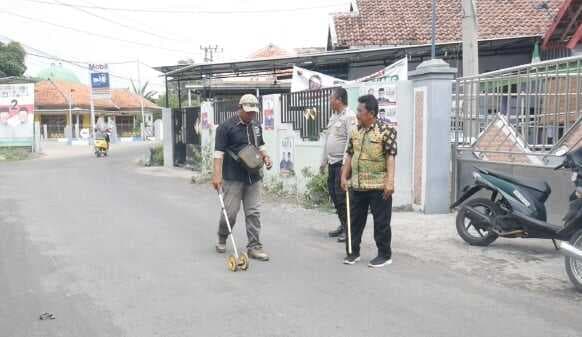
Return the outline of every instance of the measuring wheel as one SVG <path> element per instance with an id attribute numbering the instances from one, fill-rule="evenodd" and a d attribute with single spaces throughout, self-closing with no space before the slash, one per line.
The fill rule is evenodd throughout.
<path id="1" fill-rule="evenodd" d="M 238 268 L 237 260 L 236 260 L 235 256 L 232 256 L 232 255 L 228 257 L 227 262 L 228 269 L 233 272 L 236 272 Z"/>
<path id="2" fill-rule="evenodd" d="M 247 270 L 249 266 L 249 262 L 248 255 L 245 253 L 244 253 L 239 256 L 238 267 L 241 269 L 239 270 L 245 271 Z"/>

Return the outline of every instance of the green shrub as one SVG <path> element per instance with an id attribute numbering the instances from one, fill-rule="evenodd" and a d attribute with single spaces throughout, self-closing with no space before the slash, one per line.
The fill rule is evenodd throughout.
<path id="1" fill-rule="evenodd" d="M 304 194 L 304 202 L 306 207 L 331 207 L 330 198 L 327 186 L 327 181 L 328 177 L 327 172 L 323 173 L 324 174 L 314 172 L 312 168 L 307 167 L 301 170 L 302 174 L 306 179 L 306 190 Z"/>
<path id="2" fill-rule="evenodd" d="M 164 145 L 156 145 L 150 148 L 150 165 L 153 166 L 162 166 L 164 165 L 163 146 Z"/>

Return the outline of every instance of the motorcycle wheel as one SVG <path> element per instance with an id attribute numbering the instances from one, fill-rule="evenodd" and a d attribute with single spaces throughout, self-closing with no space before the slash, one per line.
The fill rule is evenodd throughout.
<path id="1" fill-rule="evenodd" d="M 491 231 L 489 231 L 479 228 L 472 223 L 472 220 L 465 215 L 466 208 L 470 207 L 483 214 L 489 216 L 494 216 L 500 213 L 500 207 L 489 199 L 481 198 L 476 198 L 468 201 L 462 206 L 457 215 L 456 224 L 457 232 L 462 239 L 471 245 L 478 246 L 488 246 L 498 238 L 498 235 Z"/>
<path id="2" fill-rule="evenodd" d="M 582 293 L 582 260 L 577 259 L 567 256 L 565 258 L 565 263 L 566 271 L 570 280 L 578 291 Z M 579 249 L 582 249 L 582 230 L 578 230 L 570 239 L 570 244 Z"/>

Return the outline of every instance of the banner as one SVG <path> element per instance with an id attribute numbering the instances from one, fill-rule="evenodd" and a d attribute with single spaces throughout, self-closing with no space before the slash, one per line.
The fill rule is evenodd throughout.
<path id="1" fill-rule="evenodd" d="M 390 65 L 379 71 L 367 76 L 361 78 L 354 81 L 355 82 L 368 82 L 373 81 L 380 82 L 392 82 L 400 80 L 407 80 L 408 68 L 408 60 L 406 57 Z"/>
<path id="2" fill-rule="evenodd" d="M 363 84 L 360 88 L 360 96 L 365 95 L 373 95 L 378 101 L 378 119 L 394 127 L 398 126 L 398 122 L 396 117 L 397 103 L 397 95 L 396 84 L 392 84 L 388 82 L 384 83 L 376 83 L 375 82 Z"/>
<path id="3" fill-rule="evenodd" d="M 26 83 L 24 84 L 4 84 L 0 85 L 0 146 L 32 146 L 33 142 L 34 128 L 34 83 Z"/>
<path id="4" fill-rule="evenodd" d="M 202 102 L 201 105 L 201 125 L 202 129 L 208 129 L 212 127 L 213 121 L 211 123 L 210 118 L 210 109 L 212 108 L 212 104 L 209 102 Z"/>
<path id="5" fill-rule="evenodd" d="M 281 156 L 279 165 L 279 169 L 280 175 L 285 177 L 290 176 L 295 176 L 295 170 L 294 168 L 295 164 L 295 141 L 294 136 L 286 136 L 281 139 L 280 148 Z"/>
<path id="6" fill-rule="evenodd" d="M 327 75 L 295 66 L 294 65 L 293 70 L 291 92 L 294 92 L 308 90 L 316 90 L 330 87 L 339 86 L 346 83 L 346 81 Z"/>
<path id="7" fill-rule="evenodd" d="M 106 64 L 89 64 L 91 84 L 91 88 L 94 99 L 111 99 L 110 78 L 109 80 L 108 65 Z"/>
<path id="8" fill-rule="evenodd" d="M 275 98 L 278 98 L 278 96 L 270 95 L 266 95 L 268 96 L 263 96 L 262 100 L 263 118 L 263 130 L 275 130 L 275 108 L 276 102 Z"/>

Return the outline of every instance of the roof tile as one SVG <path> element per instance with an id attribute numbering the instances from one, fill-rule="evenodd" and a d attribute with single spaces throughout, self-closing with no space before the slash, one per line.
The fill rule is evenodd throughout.
<path id="1" fill-rule="evenodd" d="M 333 20 L 337 37 L 337 47 L 349 47 L 364 46 L 426 44 L 431 41 L 431 0 L 357 0 L 358 14 L 346 13 L 336 14 Z M 539 10 L 535 7 L 538 0 L 478 0 L 479 39 L 508 38 L 512 37 L 542 35 L 549 25 L 553 16 L 559 6 L 565 0 L 549 0 L 550 11 Z M 462 40 L 461 31 L 462 9 L 461 0 L 437 1 L 437 34 L 436 38 L 438 43 L 458 41 Z"/>

